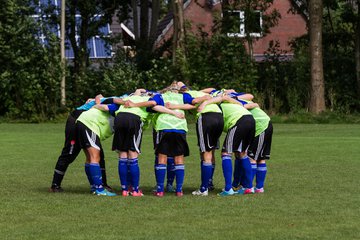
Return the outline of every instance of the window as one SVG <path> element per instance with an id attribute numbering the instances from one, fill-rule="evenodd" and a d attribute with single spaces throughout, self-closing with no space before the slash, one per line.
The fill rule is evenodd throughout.
<path id="1" fill-rule="evenodd" d="M 229 11 L 225 13 L 226 15 L 222 18 L 226 18 L 224 22 L 225 28 L 228 36 L 231 37 L 245 37 L 247 33 L 248 35 L 252 37 L 261 37 L 262 35 L 262 15 L 261 11 L 256 10 L 251 13 L 251 15 L 245 16 L 245 12 L 244 11 L 236 10 L 232 10 L 234 11 Z"/>
<path id="2" fill-rule="evenodd" d="M 89 57 L 93 59 L 100 58 L 110 58 L 112 55 L 112 46 L 104 39 L 110 36 L 111 32 L 109 23 L 99 28 L 99 32 L 100 32 L 102 36 L 94 36 L 88 39 L 87 40 L 87 46 L 89 53 Z M 59 9 L 61 6 L 61 0 L 41 0 L 34 6 L 37 14 L 32 16 L 35 20 L 41 24 L 41 27 L 52 33 L 60 39 L 60 28 L 59 24 L 48 24 L 41 19 L 48 17 L 42 10 L 43 7 L 53 6 L 53 10 L 56 15 L 60 15 Z M 74 58 L 74 52 L 71 45 L 70 41 L 67 37 L 65 40 L 65 52 L 66 58 L 70 59 Z M 37 35 L 40 40 L 42 44 L 47 44 L 49 36 L 45 36 L 47 35 L 44 31 L 40 30 Z M 81 16 L 77 14 L 76 17 L 76 29 L 81 23 Z M 78 41 L 80 37 L 76 30 L 76 40 Z M 98 15 L 93 16 L 94 20 L 102 16 Z"/>

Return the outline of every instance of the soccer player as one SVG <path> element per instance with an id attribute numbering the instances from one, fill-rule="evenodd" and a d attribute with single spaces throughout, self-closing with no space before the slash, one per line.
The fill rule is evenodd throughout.
<path id="1" fill-rule="evenodd" d="M 271 147 L 272 140 L 273 128 L 270 117 L 260 108 L 258 104 L 253 102 L 242 99 L 238 95 L 235 99 L 240 102 L 243 106 L 251 112 L 255 120 L 256 124 L 256 128 L 255 137 L 248 150 L 248 155 L 250 158 L 253 174 L 253 179 L 256 175 L 256 184 L 255 193 L 264 193 L 264 184 L 266 176 L 267 170 L 266 161 L 270 159 L 270 155 Z M 234 180 L 233 188 L 240 185 L 240 179 Z M 241 171 L 241 168 L 239 164 L 239 169 L 234 171 Z"/>
<path id="2" fill-rule="evenodd" d="M 221 110 L 216 104 L 208 104 L 203 111 L 199 112 L 195 112 L 197 137 L 200 154 L 201 172 L 201 184 L 199 189 L 192 192 L 193 195 L 204 196 L 208 196 L 209 184 L 212 184 L 212 180 L 215 166 L 215 149 L 217 149 L 219 145 L 219 140 L 224 126 L 224 122 Z M 208 94 L 201 91 L 191 90 L 182 82 L 178 82 L 177 84 L 180 88 L 180 92 L 185 92 L 193 97 L 192 104 L 189 108 L 183 105 L 174 105 L 166 104 L 171 108 L 180 108 L 187 110 L 196 109 L 196 105 L 210 98 L 211 98 Z"/>
<path id="3" fill-rule="evenodd" d="M 176 187 L 176 196 L 180 197 L 183 196 L 182 186 L 183 186 L 185 172 L 184 157 L 189 156 L 189 148 L 186 139 L 186 134 L 188 130 L 187 123 L 185 118 L 180 119 L 172 115 L 165 113 L 158 113 L 156 120 L 155 129 L 157 133 L 157 138 L 155 153 L 158 157 L 158 163 L 155 167 L 155 172 L 157 184 L 157 191 L 153 194 L 161 198 L 164 194 L 164 187 L 167 159 L 169 156 L 174 157 L 175 165 Z M 191 104 L 193 98 L 188 94 L 179 94 L 178 92 L 179 88 L 174 81 L 162 94 L 157 94 L 149 100 L 150 106 L 165 106 L 165 102 L 170 102 L 173 104 Z M 184 114 L 184 110 L 173 110 L 176 112 Z"/>
<path id="4" fill-rule="evenodd" d="M 223 144 L 222 153 L 222 164 L 223 174 L 225 181 L 225 187 L 223 191 L 217 195 L 222 196 L 228 196 L 236 194 L 246 194 L 253 193 L 252 182 L 252 172 L 250 160 L 246 152 L 255 135 L 255 121 L 251 113 L 241 105 L 233 103 L 235 100 L 226 95 L 221 95 L 205 101 L 197 108 L 200 113 L 205 107 L 207 105 L 211 103 L 219 103 L 223 113 L 224 121 L 224 132 L 226 132 L 226 136 Z M 235 192 L 232 187 L 232 156 L 234 152 L 235 159 L 239 159 L 244 170 L 244 180 L 243 185 L 244 189 L 239 190 Z"/>
<path id="5" fill-rule="evenodd" d="M 58 158 L 55 168 L 52 183 L 49 192 L 61 192 L 64 190 L 61 186 L 62 181 L 65 174 L 69 165 L 74 161 L 80 152 L 81 149 L 75 137 L 75 123 L 77 119 L 81 113 L 88 110 L 95 105 L 97 100 L 100 103 L 108 104 L 113 103 L 113 99 L 118 97 L 111 97 L 105 98 L 101 95 L 97 95 L 94 99 L 90 99 L 83 105 L 77 108 L 69 114 L 68 118 L 66 122 L 65 131 L 65 140 L 63 148 L 61 154 Z M 106 172 L 105 167 L 104 153 L 102 149 L 100 149 L 100 163 L 103 181 L 104 187 L 111 191 L 112 191 L 111 187 L 107 184 Z"/>
<path id="6" fill-rule="evenodd" d="M 99 162 L 100 162 L 101 142 L 113 135 L 113 125 L 115 112 L 119 106 L 115 104 L 109 105 L 101 104 L 97 104 L 87 111 L 83 112 L 78 118 L 76 122 L 76 128 L 77 140 L 82 150 L 83 149 L 86 156 L 85 169 L 91 188 L 91 192 L 96 195 L 103 196 L 116 196 L 116 194 L 107 190 L 103 185 L 102 177 Z"/>
<path id="7" fill-rule="evenodd" d="M 112 151 L 117 151 L 119 159 L 118 164 L 118 170 L 122 191 L 122 196 L 129 196 L 129 194 L 135 197 L 140 197 L 144 195 L 139 188 L 140 172 L 138 161 L 138 156 L 140 153 L 143 129 L 144 124 L 148 121 L 149 114 L 144 107 L 130 107 L 121 106 L 116 112 L 116 116 L 114 124 L 115 130 L 112 147 Z M 138 95 L 135 94 L 120 100 L 125 101 L 129 100 L 135 103 L 147 101 L 150 97 L 146 94 Z M 128 172 L 130 172 L 131 184 L 128 180 Z M 132 187 L 132 192 L 129 192 L 129 183 Z"/>
<path id="8" fill-rule="evenodd" d="M 142 136 L 142 129 L 144 124 L 150 119 L 150 115 L 146 108 L 140 105 L 144 103 L 146 104 L 150 97 L 147 91 L 140 96 L 134 95 L 120 100 L 126 102 L 125 106 L 121 106 L 117 112 L 116 110 L 115 127 L 115 132 L 113 144 L 113 150 L 119 151 L 119 163 L 118 167 L 122 190 L 122 196 L 128 196 L 129 194 L 127 172 L 130 171 L 132 181 L 131 182 L 133 190 L 131 195 L 136 197 L 143 196 L 142 192 L 139 189 L 139 182 L 140 172 L 138 164 L 138 155 L 140 152 L 140 148 Z M 168 109 L 162 106 L 154 106 L 155 110 L 169 114 L 173 114 L 184 119 L 183 115 Z"/>

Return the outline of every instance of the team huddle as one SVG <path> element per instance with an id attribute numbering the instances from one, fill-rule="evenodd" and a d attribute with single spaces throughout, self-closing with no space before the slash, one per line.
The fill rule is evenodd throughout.
<path id="1" fill-rule="evenodd" d="M 264 184 L 267 171 L 266 162 L 270 157 L 270 153 L 273 129 L 270 118 L 253 100 L 253 95 L 224 89 L 220 90 L 210 88 L 197 91 L 189 88 L 183 82 L 173 82 L 169 87 L 157 92 L 138 89 L 133 94 L 116 97 L 105 97 L 98 95 L 73 111 L 67 119 L 65 131 L 65 143 L 55 167 L 53 179 L 50 192 L 63 192 L 61 184 L 67 168 L 75 159 L 83 148 L 86 157 L 85 170 L 90 186 L 90 193 L 101 196 L 117 196 L 115 192 L 107 183 L 103 148 L 100 143 L 113 135 L 112 150 L 118 153 L 118 170 L 121 186 L 122 196 L 142 197 L 143 193 L 139 187 L 140 171 L 138 161 L 138 157 L 140 153 L 143 131 L 150 123 L 153 130 L 153 140 L 155 157 L 154 164 L 156 187 L 153 192 L 156 197 L 163 197 L 165 192 L 172 192 L 179 197 L 183 196 L 183 187 L 185 172 L 184 158 L 189 155 L 189 148 L 186 137 L 188 131 L 185 113 L 192 112 L 196 119 L 196 131 L 201 163 L 201 183 L 199 188 L 191 193 L 192 195 L 207 196 L 209 191 L 214 190 L 213 177 L 215 166 L 215 150 L 220 148 L 219 140 L 222 132 L 226 133 L 225 139 L 221 149 L 222 169 L 224 180 L 224 189 L 217 195 L 222 196 L 240 195 L 264 192 Z"/>

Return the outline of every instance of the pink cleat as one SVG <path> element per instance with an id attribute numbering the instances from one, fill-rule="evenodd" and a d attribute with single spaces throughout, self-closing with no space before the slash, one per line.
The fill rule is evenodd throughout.
<path id="1" fill-rule="evenodd" d="M 178 197 L 182 197 L 183 196 L 183 192 L 182 191 L 180 192 L 176 192 L 176 196 Z"/>
<path id="2" fill-rule="evenodd" d="M 165 196 L 164 195 L 164 192 L 154 192 L 154 196 L 161 197 Z"/>
<path id="3" fill-rule="evenodd" d="M 122 191 L 122 196 L 125 197 L 129 196 L 129 191 L 125 190 Z"/>
<path id="4" fill-rule="evenodd" d="M 140 197 L 144 196 L 144 195 L 141 190 L 137 191 L 139 192 L 133 191 L 131 195 L 134 197 Z"/>

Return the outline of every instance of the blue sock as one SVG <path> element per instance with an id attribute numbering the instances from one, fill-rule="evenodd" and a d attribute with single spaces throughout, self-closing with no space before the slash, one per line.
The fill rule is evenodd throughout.
<path id="1" fill-rule="evenodd" d="M 156 167 L 158 164 L 158 157 L 159 156 L 155 155 L 154 164 L 154 176 L 156 176 Z"/>
<path id="2" fill-rule="evenodd" d="M 201 192 L 207 191 L 209 183 L 211 177 L 212 169 L 212 164 L 210 163 L 202 162 L 201 174 L 202 182 L 200 189 Z"/>
<path id="3" fill-rule="evenodd" d="M 175 177 L 175 165 L 174 158 L 172 157 L 168 157 L 167 160 L 167 185 L 173 185 L 173 184 Z"/>
<path id="4" fill-rule="evenodd" d="M 176 184 L 176 192 L 182 192 L 182 189 L 184 181 L 185 168 L 184 164 L 177 164 L 179 165 L 175 165 Z"/>
<path id="5" fill-rule="evenodd" d="M 155 168 L 155 173 L 157 185 L 157 192 L 164 192 L 164 184 L 166 172 L 166 168 L 167 168 L 165 164 L 157 164 Z"/>
<path id="6" fill-rule="evenodd" d="M 228 191 L 232 188 L 231 183 L 232 185 L 231 179 L 232 181 L 232 160 L 231 155 L 222 155 L 222 164 L 223 174 L 225 181 L 225 191 Z"/>
<path id="7" fill-rule="evenodd" d="M 103 191 L 104 190 L 102 180 L 102 176 L 100 166 L 98 163 L 90 163 L 89 166 L 89 170 L 91 178 L 96 190 L 101 191 Z"/>
<path id="8" fill-rule="evenodd" d="M 252 182 L 253 182 L 256 175 L 257 169 L 257 163 L 251 163 L 252 173 Z"/>
<path id="9" fill-rule="evenodd" d="M 244 178 L 243 179 L 243 183 L 242 183 L 244 188 L 252 188 L 252 170 L 250 160 L 248 156 L 244 156 L 246 157 L 241 158 L 241 165 L 243 169 Z"/>
<path id="10" fill-rule="evenodd" d="M 241 173 L 241 161 L 240 159 L 236 157 L 234 163 L 234 168 L 233 179 L 232 186 L 234 187 L 238 187 L 240 183 Z"/>
<path id="11" fill-rule="evenodd" d="M 133 158 L 135 159 L 128 159 L 128 164 L 131 176 L 131 180 L 132 186 L 134 191 L 138 192 L 139 188 L 140 171 L 138 163 L 138 158 Z"/>
<path id="12" fill-rule="evenodd" d="M 120 181 L 121 186 L 122 190 L 128 190 L 128 168 L 127 163 L 128 159 L 126 158 L 119 158 L 118 165 L 118 170 Z"/>
<path id="13" fill-rule="evenodd" d="M 132 182 L 132 175 L 130 169 L 130 164 L 128 160 L 127 165 L 127 182 L 129 186 Z"/>
<path id="14" fill-rule="evenodd" d="M 213 179 L 215 168 L 215 163 L 212 163 L 212 168 L 211 175 L 209 181 L 209 186 L 213 186 Z"/>
<path id="15" fill-rule="evenodd" d="M 90 172 L 90 165 L 89 163 L 85 163 L 85 172 L 87 176 L 89 183 L 92 187 L 93 183 Z"/>
<path id="16" fill-rule="evenodd" d="M 264 187 L 265 177 L 266 179 L 267 168 L 266 163 L 262 163 L 264 164 L 259 164 L 257 165 L 256 178 L 256 188 L 262 188 Z"/>

